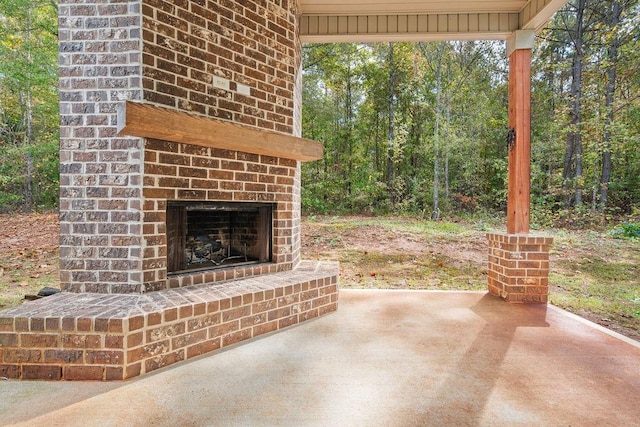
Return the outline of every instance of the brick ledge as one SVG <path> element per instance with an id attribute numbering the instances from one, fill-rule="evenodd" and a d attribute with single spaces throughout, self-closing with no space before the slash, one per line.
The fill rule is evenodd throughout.
<path id="1" fill-rule="evenodd" d="M 197 285 L 155 292 L 143 295 L 62 293 L 0 312 L 0 376 L 13 379 L 120 380 L 133 377 L 255 337 L 272 332 L 337 310 L 339 265 L 335 262 L 303 261 L 294 270 L 221 283 Z"/>

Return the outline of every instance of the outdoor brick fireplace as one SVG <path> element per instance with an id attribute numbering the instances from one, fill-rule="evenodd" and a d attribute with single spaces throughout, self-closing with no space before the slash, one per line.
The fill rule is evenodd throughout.
<path id="1" fill-rule="evenodd" d="M 271 246 L 273 205 L 261 203 L 213 202 L 168 202 L 167 211 L 167 274 L 185 273 L 200 270 L 209 270 L 226 268 L 232 265 L 245 265 L 272 262 Z"/>
<path id="2" fill-rule="evenodd" d="M 300 260 L 300 162 L 322 157 L 322 145 L 300 138 L 301 51 L 296 0 L 202 2 L 198 1 L 132 0 L 118 3 L 59 1 L 60 74 L 60 264 L 62 293 L 0 313 L 0 376 L 9 378 L 118 380 L 131 377 L 337 310 L 338 264 Z"/>

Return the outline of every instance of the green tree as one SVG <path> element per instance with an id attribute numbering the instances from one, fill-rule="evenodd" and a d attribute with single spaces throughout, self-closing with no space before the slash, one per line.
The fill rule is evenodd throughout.
<path id="1" fill-rule="evenodd" d="M 57 202 L 57 168 L 58 100 L 57 57 L 58 53 L 57 34 L 57 8 L 55 2 L 40 0 L 3 0 L 0 6 L 0 144 L 0 210 L 20 208 L 28 210 L 40 207 L 53 207 Z"/>

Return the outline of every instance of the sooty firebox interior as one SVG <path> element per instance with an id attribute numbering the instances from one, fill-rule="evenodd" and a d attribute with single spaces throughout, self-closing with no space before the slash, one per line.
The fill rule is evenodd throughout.
<path id="1" fill-rule="evenodd" d="M 196 270 L 222 268 L 240 264 L 263 263 L 272 261 L 272 217 L 273 205 L 261 203 L 207 202 L 169 202 L 167 206 L 167 269 L 169 274 Z"/>

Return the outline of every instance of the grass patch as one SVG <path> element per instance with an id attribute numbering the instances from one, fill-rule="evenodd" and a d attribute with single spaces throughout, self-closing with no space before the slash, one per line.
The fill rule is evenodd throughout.
<path id="1" fill-rule="evenodd" d="M 449 234 L 462 236 L 472 234 L 474 226 L 469 223 L 458 223 L 442 221 L 429 221 L 403 217 L 325 217 L 319 218 L 314 216 L 307 219 L 308 222 L 339 231 L 351 230 L 372 227 L 378 227 L 396 232 L 403 232 L 420 234 L 425 236 Z"/>
<path id="2" fill-rule="evenodd" d="M 474 265 L 461 263 L 442 255 L 435 255 L 427 257 L 418 256 L 414 254 L 388 254 L 377 252 L 369 252 L 343 251 L 338 259 L 343 267 L 343 271 L 350 272 L 342 277 L 341 287 L 348 288 L 413 289 L 433 289 L 446 290 L 450 289 L 481 290 L 486 288 L 486 278 L 480 270 Z"/>
<path id="3" fill-rule="evenodd" d="M 640 333 L 640 267 L 636 262 L 618 261 L 607 261 L 590 255 L 578 261 L 558 260 L 557 265 L 562 274 L 555 273 L 551 275 L 550 280 L 553 284 L 551 294 L 551 300 L 554 304 L 578 313 L 584 311 L 596 314 L 605 321 L 614 320 L 620 325 L 634 330 Z"/>

